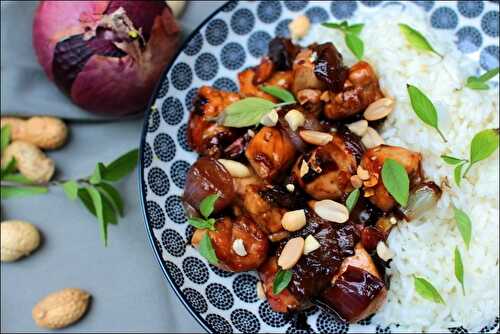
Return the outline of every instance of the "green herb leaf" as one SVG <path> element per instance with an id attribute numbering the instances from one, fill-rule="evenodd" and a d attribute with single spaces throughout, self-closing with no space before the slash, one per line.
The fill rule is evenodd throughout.
<path id="1" fill-rule="evenodd" d="M 437 303 L 446 304 L 439 293 L 430 282 L 423 278 L 414 276 L 414 286 L 417 293 L 422 297 L 426 299 L 434 302 Z"/>
<path id="2" fill-rule="evenodd" d="M 8 145 L 10 141 L 11 130 L 10 125 L 6 125 L 2 127 L 0 132 L 1 132 L 0 138 L 1 142 L 0 146 L 1 148 L 1 152 L 5 151 L 4 150 Z"/>
<path id="3" fill-rule="evenodd" d="M 212 213 L 214 209 L 214 205 L 218 198 L 219 198 L 219 194 L 212 194 L 207 196 L 201 201 L 200 206 L 199 208 L 202 215 L 206 218 L 208 218 Z"/>
<path id="4" fill-rule="evenodd" d="M 432 52 L 441 57 L 442 57 L 431 45 L 423 35 L 419 32 L 406 24 L 400 23 L 399 26 L 400 30 L 406 39 L 409 44 L 415 48 L 422 51 L 428 51 Z"/>
<path id="5" fill-rule="evenodd" d="M 199 249 L 200 254 L 207 259 L 210 264 L 217 265 L 218 263 L 218 259 L 216 255 L 215 251 L 212 245 L 211 240 L 207 233 L 205 233 L 200 242 Z"/>
<path id="6" fill-rule="evenodd" d="M 463 294 L 464 296 L 465 294 L 464 281 L 464 271 L 462 259 L 461 255 L 458 249 L 458 247 L 455 247 L 454 256 L 454 266 L 455 276 L 460 283 L 462 288 Z"/>
<path id="7" fill-rule="evenodd" d="M 199 229 L 208 229 L 214 231 L 215 231 L 215 226 L 214 228 L 215 223 L 215 219 L 213 218 L 208 219 L 204 219 L 197 217 L 193 217 L 188 219 L 188 223 L 193 226 Z"/>
<path id="8" fill-rule="evenodd" d="M 362 60 L 364 53 L 364 44 L 362 40 L 356 34 L 352 33 L 347 33 L 345 36 L 345 42 L 349 49 L 351 50 L 358 60 Z"/>
<path id="9" fill-rule="evenodd" d="M 438 126 L 438 115 L 436 110 L 433 104 L 430 100 L 421 90 L 414 86 L 407 84 L 407 89 L 410 99 L 412 107 L 417 116 L 426 124 L 436 129 L 439 134 L 446 143 L 447 141 L 446 139 L 440 130 Z"/>
<path id="10" fill-rule="evenodd" d="M 471 142 L 470 153 L 470 163 L 473 164 L 487 158 L 497 150 L 499 146 L 499 129 L 487 129 L 482 131 L 481 131 L 474 136 Z"/>
<path id="11" fill-rule="evenodd" d="M 9 181 L 21 184 L 32 184 L 33 182 L 24 176 L 18 173 L 14 174 L 8 174 L 3 176 L 2 179 L 2 180 Z"/>
<path id="12" fill-rule="evenodd" d="M 458 165 L 457 165 L 454 170 L 454 180 L 458 187 L 459 186 L 460 188 L 462 173 L 463 166 L 466 165 L 463 163 Z"/>
<path id="13" fill-rule="evenodd" d="M 103 210 L 103 217 L 106 224 L 110 224 L 117 225 L 118 223 L 117 213 L 115 208 L 113 204 L 109 199 L 107 196 L 106 196 L 99 190 L 101 194 L 102 198 Z"/>
<path id="14" fill-rule="evenodd" d="M 18 197 L 25 197 L 30 196 L 47 193 L 49 188 L 45 187 L 38 186 L 28 187 L 18 187 L 6 186 L 2 186 L 0 189 L 1 194 L 0 197 L 3 199 Z"/>
<path id="15" fill-rule="evenodd" d="M 407 173 L 404 167 L 396 161 L 392 159 L 385 159 L 384 164 L 382 168 L 382 178 L 384 185 L 387 190 L 392 196 L 401 206 L 405 207 L 408 203 L 409 191 L 409 178 Z"/>
<path id="16" fill-rule="evenodd" d="M 11 158 L 11 160 L 7 163 L 6 167 L 1 170 L 1 178 L 3 179 L 10 174 L 14 173 L 16 170 L 16 162 L 15 158 Z"/>
<path id="17" fill-rule="evenodd" d="M 97 184 L 101 182 L 102 180 L 102 176 L 105 171 L 105 167 L 103 163 L 99 162 L 97 164 L 93 173 L 89 179 L 90 183 L 95 184 Z"/>
<path id="18" fill-rule="evenodd" d="M 73 180 L 71 180 L 62 184 L 63 189 L 66 195 L 70 200 L 75 200 L 77 197 L 78 199 L 78 187 L 79 187 L 77 182 Z"/>
<path id="19" fill-rule="evenodd" d="M 292 278 L 292 274 L 293 274 L 291 270 L 279 270 L 276 274 L 273 283 L 273 294 L 276 295 L 280 294 L 289 284 Z"/>
<path id="20" fill-rule="evenodd" d="M 103 201 L 102 197 L 99 191 L 94 187 L 85 187 L 92 201 L 95 213 L 99 223 L 99 230 L 101 239 L 106 247 L 107 245 L 107 223 L 104 218 L 104 214 Z"/>
<path id="21" fill-rule="evenodd" d="M 362 31 L 364 27 L 364 24 L 360 23 L 358 24 L 354 24 L 349 26 L 345 28 L 345 31 L 348 33 L 359 35 Z"/>
<path id="22" fill-rule="evenodd" d="M 446 163 L 450 165 L 456 165 L 464 162 L 464 159 L 461 159 L 446 155 L 441 155 L 442 160 Z"/>
<path id="23" fill-rule="evenodd" d="M 290 92 L 282 88 L 277 86 L 266 85 L 260 87 L 260 90 L 266 93 L 278 98 L 284 102 L 296 102 L 294 95 Z"/>
<path id="24" fill-rule="evenodd" d="M 102 179 L 108 181 L 117 181 L 121 179 L 128 174 L 132 172 L 135 168 L 137 164 L 138 158 L 138 149 L 133 149 L 118 158 L 109 164 L 105 166 L 105 169 L 102 173 Z"/>
<path id="25" fill-rule="evenodd" d="M 352 211 L 352 210 L 355 206 L 356 205 L 360 195 L 360 191 L 359 189 L 355 189 L 349 194 L 346 200 L 346 207 L 348 208 L 349 212 Z"/>
<path id="26" fill-rule="evenodd" d="M 480 76 L 478 78 L 479 81 L 486 82 L 493 78 L 494 77 L 498 74 L 499 74 L 500 68 L 498 67 L 496 67 L 486 72 Z"/>
<path id="27" fill-rule="evenodd" d="M 458 229 L 462 237 L 467 248 L 469 248 L 470 243 L 471 239 L 472 229 L 472 225 L 471 221 L 469 217 L 465 212 L 458 208 L 454 207 L 454 216 L 457 226 Z"/>
<path id="28" fill-rule="evenodd" d="M 489 85 L 487 83 L 480 81 L 479 80 L 477 77 L 469 77 L 465 85 L 468 88 L 475 90 L 487 90 L 489 89 Z"/>
<path id="29" fill-rule="evenodd" d="M 256 125 L 266 113 L 270 112 L 275 106 L 275 104 L 268 100 L 256 97 L 249 97 L 235 102 L 228 106 L 223 114 L 223 120 L 222 125 L 230 127 L 246 127 Z"/>
<path id="30" fill-rule="evenodd" d="M 79 188 L 77 193 L 78 197 L 80 200 L 91 214 L 95 216 L 96 216 L 96 213 L 94 207 L 92 203 L 92 200 L 86 188 Z"/>
<path id="31" fill-rule="evenodd" d="M 321 23 L 322 26 L 333 29 L 339 29 L 343 30 L 347 25 L 347 22 L 345 21 L 340 22 L 342 23 L 328 22 Z"/>
<path id="32" fill-rule="evenodd" d="M 123 200 L 118 190 L 111 185 L 103 182 L 96 186 L 102 194 L 109 199 L 116 211 L 122 216 L 123 216 L 124 208 Z"/>

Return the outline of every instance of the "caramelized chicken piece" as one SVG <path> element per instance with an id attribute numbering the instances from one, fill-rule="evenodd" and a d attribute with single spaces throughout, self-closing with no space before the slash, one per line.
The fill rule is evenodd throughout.
<path id="1" fill-rule="evenodd" d="M 199 89 L 197 98 L 194 103 L 195 108 L 191 114 L 188 125 L 187 134 L 189 146 L 194 150 L 203 155 L 215 157 L 220 157 L 223 153 L 223 149 L 237 139 L 239 130 L 234 128 L 227 128 L 216 123 L 214 119 L 222 113 L 227 106 L 241 99 L 237 93 L 221 91 L 208 86 L 204 86 Z"/>
<path id="2" fill-rule="evenodd" d="M 292 310 L 298 309 L 300 305 L 299 301 L 297 299 L 287 288 L 285 289 L 276 296 L 273 292 L 273 284 L 275 276 L 279 269 L 276 256 L 272 256 L 260 267 L 258 269 L 259 276 L 262 283 L 266 296 L 268 302 L 272 309 L 276 312 L 285 313 Z"/>
<path id="3" fill-rule="evenodd" d="M 282 231 L 281 218 L 287 210 L 273 205 L 261 196 L 260 192 L 263 188 L 262 186 L 251 185 L 246 188 L 243 207 L 266 234 L 270 234 Z"/>
<path id="4" fill-rule="evenodd" d="M 261 76 L 261 72 L 265 72 L 267 69 L 261 71 L 262 64 L 255 68 L 250 68 L 243 71 L 238 74 L 238 78 L 240 87 L 240 93 L 246 97 L 254 96 L 263 98 L 275 102 L 279 102 L 276 98 L 266 93 L 259 89 L 260 84 L 272 85 L 281 87 L 285 89 L 289 88 L 293 79 L 291 71 L 281 72 L 276 72 L 271 75 L 263 82 Z"/>
<path id="5" fill-rule="evenodd" d="M 208 233 L 209 236 L 219 262 L 217 266 L 222 269 L 237 272 L 249 271 L 258 268 L 264 261 L 267 257 L 269 242 L 266 236 L 258 226 L 249 218 L 245 216 L 241 216 L 233 219 L 226 217 L 217 220 L 215 227 L 216 231 L 212 231 L 201 229 L 197 229 L 193 235 L 191 242 L 193 246 L 198 247 L 201 240 L 204 234 Z M 233 243 L 238 239 L 242 240 L 247 255 L 243 256 L 238 255 L 233 248 Z"/>
<path id="6" fill-rule="evenodd" d="M 383 95 L 379 87 L 378 79 L 373 69 L 368 63 L 362 61 L 353 65 L 349 70 L 347 80 L 345 81 L 343 91 L 337 94 L 332 92 L 330 94 L 330 102 L 325 105 L 324 112 L 326 117 L 333 120 L 337 120 L 344 119 L 364 110 L 373 102 L 383 97 Z"/>
<path id="7" fill-rule="evenodd" d="M 380 275 L 371 257 L 365 249 L 361 243 L 357 243 L 354 249 L 355 254 L 344 259 L 338 271 L 334 276 L 332 280 L 332 286 L 341 274 L 342 275 L 346 270 L 348 266 L 352 266 L 357 267 L 366 271 L 380 279 Z"/>
<path id="8" fill-rule="evenodd" d="M 245 154 L 251 165 L 258 175 L 263 179 L 270 180 L 274 178 L 292 162 L 295 156 L 295 150 L 293 145 L 287 135 L 282 131 L 274 127 L 263 127 L 251 140 L 246 150 Z"/>
<path id="9" fill-rule="evenodd" d="M 366 151 L 361 161 L 361 166 L 369 172 L 370 176 L 370 181 L 375 181 L 365 186 L 365 195 L 372 193 L 369 199 L 372 203 L 384 211 L 389 211 L 394 207 L 395 201 L 383 184 L 380 173 L 385 160 L 389 158 L 394 160 L 401 164 L 406 170 L 409 176 L 411 185 L 418 184 L 421 180 L 421 154 L 408 150 L 404 148 L 386 145 L 382 145 Z"/>
<path id="10" fill-rule="evenodd" d="M 315 68 L 313 50 L 309 49 L 302 49 L 297 55 L 293 63 L 293 74 L 294 82 L 293 80 L 292 90 L 295 95 L 300 91 L 305 89 L 320 90 L 324 90 L 326 87 L 325 83 L 318 79 L 318 78 L 314 72 Z"/>
<path id="11" fill-rule="evenodd" d="M 267 57 L 263 57 L 261 60 L 260 64 L 254 68 L 255 76 L 253 79 L 253 83 L 257 84 L 261 84 L 268 80 L 272 75 L 274 72 L 274 64 L 271 60 L 271 59 Z"/>
<path id="12" fill-rule="evenodd" d="M 355 151 L 362 152 L 363 148 L 359 143 L 352 144 L 350 141 L 346 141 L 346 137 L 337 133 L 333 135 L 333 140 L 326 145 L 320 146 L 299 158 L 296 163 L 293 169 L 293 174 L 296 181 L 309 195 L 318 200 L 325 199 L 340 199 L 344 194 L 353 190 L 350 179 L 352 175 L 356 174 L 357 162 L 356 155 L 361 154 Z M 307 164 L 309 170 L 303 175 L 301 174 L 302 164 L 304 160 Z M 355 140 L 352 136 L 348 140 Z"/>

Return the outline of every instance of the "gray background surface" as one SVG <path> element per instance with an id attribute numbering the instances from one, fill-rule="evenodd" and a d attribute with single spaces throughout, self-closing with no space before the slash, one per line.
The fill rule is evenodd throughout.
<path id="1" fill-rule="evenodd" d="M 2 332 L 27 332 L 39 331 L 31 317 L 31 311 L 36 302 L 47 294 L 65 287 L 79 287 L 91 293 L 93 297 L 89 311 L 82 321 L 62 331 L 72 332 L 97 331 L 195 332 L 204 332 L 179 301 L 165 279 L 150 247 L 143 224 L 143 218 L 139 201 L 136 172 L 117 185 L 123 195 L 126 206 L 125 218 L 121 219 L 119 225 L 109 227 L 109 245 L 106 249 L 100 242 L 96 220 L 78 203 L 67 200 L 60 188 L 52 188 L 49 194 L 27 198 L 3 200 L 1 204 L 1 220 L 19 219 L 31 222 L 39 228 L 43 236 L 43 244 L 34 254 L 18 262 L 1 264 L 1 315 L 0 328 Z M 1 113 L 22 115 L 51 114 L 67 118 L 83 120 L 97 118 L 77 109 L 48 81 L 36 61 L 31 45 L 31 21 L 36 2 L 1 2 Z M 48 153 L 56 161 L 57 171 L 56 179 L 75 178 L 88 175 L 98 161 L 108 162 L 128 150 L 138 146 L 142 125 L 142 118 L 124 121 L 99 123 L 70 122 L 70 140 L 64 148 Z M 224 1 L 191 1 L 180 19 L 184 37 Z"/>

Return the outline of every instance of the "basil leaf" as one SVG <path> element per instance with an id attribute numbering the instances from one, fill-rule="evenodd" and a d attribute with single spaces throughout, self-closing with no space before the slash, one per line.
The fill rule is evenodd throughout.
<path id="1" fill-rule="evenodd" d="M 499 145 L 499 129 L 487 129 L 482 131 L 481 131 L 474 136 L 471 142 L 470 153 L 470 163 L 473 164 L 487 158 L 497 150 Z"/>
<path id="2" fill-rule="evenodd" d="M 288 91 L 280 87 L 276 86 L 265 85 L 260 87 L 260 90 L 266 93 L 278 98 L 284 102 L 296 102 L 294 95 Z"/>
<path id="3" fill-rule="evenodd" d="M 454 266 L 455 276 L 460 283 L 462 288 L 463 294 L 464 296 L 465 294 L 464 281 L 464 272 L 462 258 L 460 253 L 457 246 L 456 248 L 455 246 L 454 257 Z"/>
<path id="4" fill-rule="evenodd" d="M 16 162 L 15 158 L 11 158 L 11 160 L 7 163 L 6 167 L 1 170 L 1 178 L 5 180 L 5 177 L 15 172 L 16 168 Z"/>
<path id="5" fill-rule="evenodd" d="M 206 218 L 208 218 L 212 213 L 214 209 L 214 205 L 217 200 L 220 196 L 217 194 L 211 194 L 206 197 L 201 201 L 200 206 L 199 208 L 202 215 Z"/>
<path id="6" fill-rule="evenodd" d="M 3 176 L 2 179 L 2 180 L 9 181 L 22 184 L 28 184 L 26 185 L 32 184 L 32 181 L 20 174 L 16 173 L 17 174 L 8 174 Z"/>
<path id="7" fill-rule="evenodd" d="M 133 149 L 118 158 L 106 166 L 102 174 L 102 179 L 108 181 L 117 181 L 121 179 L 128 174 L 134 170 L 137 164 L 138 160 L 138 149 Z"/>
<path id="8" fill-rule="evenodd" d="M 223 120 L 222 125 L 230 127 L 246 127 L 258 124 L 261 118 L 275 107 L 275 104 L 268 100 L 256 97 L 249 97 L 233 103 L 227 107 L 223 115 Z"/>
<path id="9" fill-rule="evenodd" d="M 273 294 L 276 295 L 280 294 L 289 284 L 292 278 L 292 274 L 293 274 L 291 270 L 279 270 L 276 274 L 273 283 Z"/>
<path id="10" fill-rule="evenodd" d="M 1 131 L 0 139 L 1 143 L 0 144 L 1 152 L 5 151 L 4 150 L 8 145 L 10 141 L 11 130 L 10 125 L 6 125 L 2 127 L 0 133 Z"/>
<path id="11" fill-rule="evenodd" d="M 111 185 L 103 182 L 96 186 L 99 190 L 104 196 L 108 198 L 113 205 L 114 209 L 119 213 L 119 215 L 123 216 L 124 208 L 124 206 L 122 198 L 118 190 Z"/>
<path id="12" fill-rule="evenodd" d="M 106 247 L 107 245 L 107 223 L 104 218 L 103 200 L 101 195 L 97 189 L 93 187 L 85 187 L 92 201 L 93 206 L 99 223 L 99 230 L 101 239 Z"/>
<path id="13" fill-rule="evenodd" d="M 63 189 L 67 197 L 71 200 L 75 200 L 78 196 L 78 183 L 75 181 L 73 179 L 62 184 Z"/>
<path id="14" fill-rule="evenodd" d="M 97 164 L 93 173 L 89 179 L 89 182 L 93 184 L 97 184 L 101 182 L 102 180 L 102 174 L 104 173 L 105 169 L 105 168 L 104 164 L 99 162 Z"/>
<path id="15" fill-rule="evenodd" d="M 426 299 L 434 302 L 437 303 L 446 304 L 439 293 L 430 282 L 423 278 L 414 276 L 414 286 L 417 293 L 422 297 Z"/>
<path id="16" fill-rule="evenodd" d="M 477 78 L 479 81 L 484 82 L 485 82 L 491 79 L 496 76 L 499 72 L 500 68 L 498 67 L 496 67 L 486 72 Z"/>
<path id="17" fill-rule="evenodd" d="M 111 224 L 116 225 L 118 224 L 118 220 L 116 210 L 113 204 L 109 199 L 107 196 L 106 196 L 99 190 L 101 194 L 102 201 L 103 207 L 103 218 L 106 224 Z"/>
<path id="18" fill-rule="evenodd" d="M 355 34 L 351 33 L 347 33 L 345 36 L 345 42 L 349 49 L 351 50 L 358 60 L 362 60 L 364 53 L 364 44 L 362 40 Z"/>
<path id="19" fill-rule="evenodd" d="M 84 205 L 87 209 L 92 215 L 96 216 L 96 213 L 94 207 L 92 203 L 92 200 L 86 188 L 79 188 L 77 193 L 78 197 L 78 198 Z"/>
<path id="20" fill-rule="evenodd" d="M 468 88 L 475 90 L 487 90 L 489 89 L 489 85 L 485 83 L 478 80 L 478 78 L 474 77 L 469 77 L 465 85 Z"/>
<path id="21" fill-rule="evenodd" d="M 214 249 L 213 248 L 210 237 L 209 238 L 208 233 L 205 233 L 200 242 L 199 249 L 200 254 L 208 260 L 208 262 L 214 265 L 218 264 L 218 260 Z"/>
<path id="22" fill-rule="evenodd" d="M 461 159 L 446 155 L 441 155 L 442 160 L 446 163 L 450 165 L 456 165 L 460 163 L 463 163 L 464 161 L 465 160 Z"/>
<path id="23" fill-rule="evenodd" d="M 433 104 L 430 100 L 421 90 L 414 86 L 407 84 L 407 89 L 410 99 L 412 107 L 417 116 L 426 124 L 436 129 L 439 134 L 446 143 L 447 141 L 446 139 L 438 127 L 438 115 L 436 110 Z"/>
<path id="24" fill-rule="evenodd" d="M 361 24 L 354 24 L 349 26 L 345 28 L 345 31 L 348 33 L 359 35 L 362 31 L 364 27 L 364 24 L 360 23 Z"/>
<path id="25" fill-rule="evenodd" d="M 355 189 L 349 194 L 346 200 L 346 206 L 348 209 L 350 213 L 355 206 L 356 205 L 360 195 L 360 191 L 359 189 Z"/>
<path id="26" fill-rule="evenodd" d="M 462 169 L 465 164 L 462 163 L 462 164 L 456 166 L 454 170 L 454 180 L 458 187 L 459 186 L 460 188 L 462 173 Z"/>
<path id="27" fill-rule="evenodd" d="M 345 21 L 340 22 L 342 23 L 329 22 L 321 23 L 322 26 L 333 29 L 338 29 L 342 30 L 347 26 L 347 22 Z"/>
<path id="28" fill-rule="evenodd" d="M 211 218 L 206 220 L 198 217 L 193 217 L 188 219 L 188 223 L 193 226 L 199 229 L 208 229 L 214 231 L 215 231 L 215 226 L 214 228 L 215 223 L 215 219 Z"/>
<path id="29" fill-rule="evenodd" d="M 383 183 L 386 189 L 399 204 L 404 207 L 408 204 L 409 191 L 409 178 L 407 173 L 404 167 L 396 161 L 392 159 L 385 159 L 381 174 L 382 176 Z"/>
<path id="30" fill-rule="evenodd" d="M 434 49 L 424 36 L 419 32 L 406 24 L 400 23 L 399 26 L 400 30 L 409 44 L 415 48 L 422 51 L 429 51 L 434 53 L 437 55 L 442 57 L 438 52 L 434 50 Z"/>
<path id="31" fill-rule="evenodd" d="M 471 221 L 469 217 L 465 212 L 460 209 L 456 207 L 454 207 L 454 216 L 457 226 L 458 229 L 467 248 L 469 248 L 470 242 L 471 241 L 472 225 Z"/>
<path id="32" fill-rule="evenodd" d="M 18 197 L 25 197 L 30 196 L 47 193 L 49 188 L 45 187 L 38 186 L 28 187 L 18 187 L 6 186 L 2 186 L 0 189 L 0 197 L 3 199 Z"/>

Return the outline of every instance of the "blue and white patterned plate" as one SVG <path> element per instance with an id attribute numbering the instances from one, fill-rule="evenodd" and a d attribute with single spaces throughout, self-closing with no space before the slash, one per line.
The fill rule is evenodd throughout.
<path id="1" fill-rule="evenodd" d="M 256 65 L 267 50 L 268 41 L 276 35 L 288 36 L 288 24 L 294 16 L 306 14 L 313 23 L 348 19 L 360 8 L 376 11 L 378 7 L 394 4 L 398 1 L 320 1 L 263 1 L 259 2 L 230 2 L 221 7 L 193 32 L 172 63 L 166 70 L 151 102 L 157 108 L 148 108 L 141 144 L 140 188 L 146 227 L 155 254 L 167 279 L 178 296 L 194 317 L 210 332 L 232 333 L 271 332 L 299 333 L 314 332 L 326 333 L 337 332 L 390 332 L 390 328 L 384 328 L 370 324 L 369 320 L 353 325 L 338 322 L 330 315 L 316 308 L 306 312 L 308 328 L 297 328 L 297 324 L 302 323 L 271 310 L 267 302 L 259 300 L 256 293 L 257 276 L 253 273 L 236 274 L 222 271 L 208 264 L 189 244 L 193 229 L 187 224 L 181 201 L 186 172 L 198 156 L 187 146 L 186 129 L 193 96 L 201 85 L 212 85 L 219 89 L 237 91 L 236 76 L 244 67 Z M 399 3 L 404 6 L 414 6 L 428 13 L 428 20 L 435 29 L 451 31 L 456 38 L 456 44 L 459 50 L 477 60 L 483 69 L 490 69 L 499 65 L 499 1 L 465 1 L 451 2 L 419 1 Z M 493 323 L 485 325 L 482 331 L 488 332 L 498 328 L 498 317 Z M 468 332 L 463 328 L 452 328 L 451 332 Z"/>

